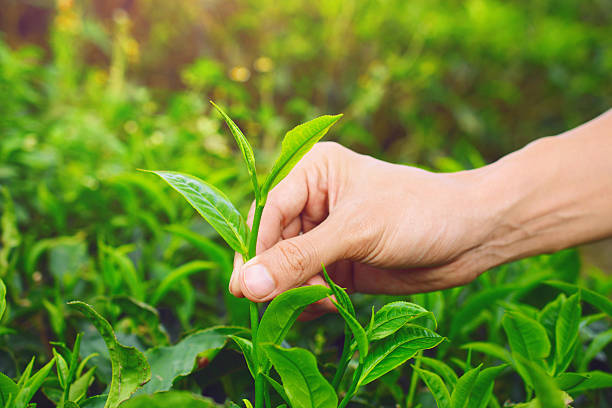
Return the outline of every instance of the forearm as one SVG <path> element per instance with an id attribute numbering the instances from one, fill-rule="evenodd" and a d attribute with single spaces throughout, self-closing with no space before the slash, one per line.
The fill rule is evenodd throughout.
<path id="1" fill-rule="evenodd" d="M 552 252 L 583 243 L 612 236 L 612 110 L 591 121 L 559 136 L 541 139 L 487 167 L 474 171 L 473 175 L 478 184 L 476 190 L 476 201 L 480 203 L 482 213 L 487 219 L 478 252 L 487 268 L 498 264 L 536 254 Z"/>

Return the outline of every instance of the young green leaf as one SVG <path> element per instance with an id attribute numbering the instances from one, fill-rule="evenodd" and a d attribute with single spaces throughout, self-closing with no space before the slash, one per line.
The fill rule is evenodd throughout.
<path id="1" fill-rule="evenodd" d="M 158 347 L 147 350 L 145 355 L 151 367 L 152 379 L 140 389 L 136 394 L 152 394 L 157 392 L 170 390 L 176 378 L 188 375 L 195 369 L 197 356 L 206 352 L 206 357 L 210 360 L 223 348 L 229 338 L 233 335 L 246 333 L 247 329 L 239 327 L 216 326 L 194 332 L 174 345 Z"/>
<path id="2" fill-rule="evenodd" d="M 134 347 L 126 347 L 119 343 L 110 324 L 88 304 L 77 301 L 67 303 L 85 315 L 97 329 L 101 335 L 107 347 L 110 356 L 112 368 L 112 376 L 107 401 L 106 399 L 105 408 L 116 408 L 124 401 L 128 399 L 140 386 L 151 379 L 151 372 L 149 364 L 143 354 Z"/>
<path id="3" fill-rule="evenodd" d="M 580 318 L 581 316 L 580 292 L 569 297 L 562 305 L 557 320 L 555 330 L 555 352 L 556 372 L 559 373 L 565 371 L 569 365 L 574 355 L 574 347 L 578 339 Z"/>
<path id="4" fill-rule="evenodd" d="M 225 194 L 210 184 L 196 177 L 189 175 L 175 172 L 163 171 L 150 171 L 161 177 L 185 198 L 204 219 L 208 222 L 235 251 L 244 254 L 248 252 L 247 244 L 248 229 L 243 218 Z"/>
<path id="5" fill-rule="evenodd" d="M 582 300 L 590 304 L 610 316 L 612 316 L 612 301 L 604 296 L 598 293 L 586 288 L 571 284 L 562 281 L 548 280 L 543 283 L 561 290 L 568 294 L 573 294 L 580 291 Z"/>
<path id="6" fill-rule="evenodd" d="M 573 388 L 578 386 L 584 382 L 591 377 L 588 373 L 579 373 L 565 372 L 560 374 L 554 378 L 556 384 L 559 389 L 566 391 Z"/>
<path id="7" fill-rule="evenodd" d="M 329 276 L 324 265 L 322 263 L 322 270 L 326 281 L 330 287 L 334 296 L 336 297 L 337 302 L 341 305 L 354 317 L 356 316 L 354 307 L 349 297 L 344 288 L 337 285 Z"/>
<path id="8" fill-rule="evenodd" d="M 567 390 L 568 393 L 573 394 L 579 393 L 590 390 L 599 389 L 612 389 L 612 374 L 596 370 L 581 374 L 588 375 L 588 378 L 583 382 Z"/>
<path id="9" fill-rule="evenodd" d="M 0 406 L 3 407 L 7 406 L 7 401 L 8 403 L 9 398 L 15 398 L 19 390 L 19 388 L 15 382 L 10 378 L 4 374 L 0 372 Z"/>
<path id="10" fill-rule="evenodd" d="M 557 321 L 561 307 L 566 300 L 565 294 L 560 294 L 556 299 L 548 303 L 539 313 L 538 320 L 545 328 L 551 340 L 555 342 L 555 334 Z"/>
<path id="11" fill-rule="evenodd" d="M 275 380 L 266 374 L 261 373 L 267 381 L 272 387 L 286 403 L 290 403 L 289 399 L 282 385 L 280 384 Z"/>
<path id="12" fill-rule="evenodd" d="M 390 336 L 384 339 L 374 346 L 370 351 L 363 364 L 363 369 L 358 384 L 360 386 L 365 385 L 376 379 L 402 364 L 415 355 L 418 351 L 435 347 L 445 339 L 433 331 L 417 326 L 407 325 L 402 328 Z"/>
<path id="13" fill-rule="evenodd" d="M 281 377 L 287 397 L 293 408 L 336 408 L 338 403 L 336 393 L 332 386 L 321 374 L 318 369 L 315 357 L 307 350 L 298 348 L 286 349 L 273 344 L 261 344 L 274 367 Z"/>
<path id="14" fill-rule="evenodd" d="M 509 352 L 504 348 L 498 345 L 493 343 L 483 342 L 471 342 L 465 344 L 460 347 L 463 349 L 469 349 L 480 352 L 486 354 L 503 361 L 510 364 L 512 360 Z"/>
<path id="15" fill-rule="evenodd" d="M 332 302 L 336 307 L 355 338 L 359 352 L 359 362 L 362 364 L 368 353 L 369 344 L 365 330 L 363 328 L 355 318 L 342 305 L 330 298 Z"/>
<path id="16" fill-rule="evenodd" d="M 421 362 L 426 365 L 433 369 L 437 374 L 441 376 L 445 383 L 452 389 L 454 388 L 457 382 L 458 378 L 456 374 L 450 366 L 440 360 L 422 356 L 418 358 Z"/>
<path id="17" fill-rule="evenodd" d="M 459 378 L 451 394 L 451 408 L 464 408 L 468 407 L 468 403 L 470 399 L 472 392 L 480 372 L 481 366 L 479 366 L 468 371 L 463 375 Z"/>
<path id="18" fill-rule="evenodd" d="M 248 141 L 240 129 L 226 113 L 217 105 L 213 101 L 209 101 L 221 115 L 232 133 L 240 149 L 247 167 L 248 172 L 252 183 L 254 193 L 258 196 L 259 192 L 255 162 L 253 151 Z"/>
<path id="19" fill-rule="evenodd" d="M 449 394 L 448 390 L 441 378 L 436 374 L 432 372 L 426 370 L 413 367 L 416 372 L 417 372 L 432 394 L 436 402 L 438 408 L 451 408 L 451 398 Z"/>
<path id="20" fill-rule="evenodd" d="M 291 289 L 279 295 L 271 301 L 261 319 L 257 333 L 257 344 L 271 343 L 274 344 L 280 344 L 295 321 L 305 307 L 330 295 L 330 289 L 319 285 L 312 286 L 305 286 Z M 265 373 L 267 366 L 265 354 L 261 350 L 257 357 Z"/>
<path id="21" fill-rule="evenodd" d="M 587 348 L 580 362 L 580 371 L 586 371 L 588 365 L 592 359 L 612 341 L 612 329 L 608 330 L 600 333 L 595 336 Z"/>
<path id="22" fill-rule="evenodd" d="M 79 403 L 83 399 L 86 397 L 87 391 L 92 382 L 93 384 L 96 367 L 93 367 L 75 380 L 71 385 L 69 395 L 69 400 Z"/>
<path id="23" fill-rule="evenodd" d="M 564 394 L 557 386 L 552 377 L 542 368 L 536 363 L 520 355 L 516 355 L 522 366 L 527 368 L 526 372 L 530 378 L 538 401 L 541 408 L 565 408 Z"/>
<path id="24" fill-rule="evenodd" d="M 386 337 L 392 334 L 409 322 L 423 316 L 430 316 L 435 323 L 434 315 L 422 307 L 416 304 L 403 301 L 399 301 L 385 304 L 380 310 L 375 313 L 371 326 L 367 330 L 368 340 L 373 341 L 378 340 Z"/>
<path id="25" fill-rule="evenodd" d="M 40 370 L 30 377 L 22 384 L 13 401 L 13 408 L 26 408 L 29 404 L 34 395 L 42 385 L 45 380 L 51 371 L 56 361 L 54 357 L 50 362 L 43 366 Z"/>
<path id="26" fill-rule="evenodd" d="M 506 364 L 488 368 L 481 370 L 475 383 L 472 390 L 469 402 L 467 406 L 471 408 L 486 408 L 492 395 L 495 378 L 505 369 L 509 366 Z"/>
<path id="27" fill-rule="evenodd" d="M 279 182 L 283 179 L 298 162 L 327 132 L 331 126 L 337 122 L 342 116 L 342 114 L 332 116 L 328 115 L 322 116 L 300 125 L 289 131 L 285 136 L 282 142 L 281 152 L 262 187 L 262 195 L 264 196 Z"/>
<path id="28" fill-rule="evenodd" d="M 502 320 L 502 324 L 507 335 L 510 346 L 512 350 L 532 361 L 545 358 L 549 355 L 551 346 L 545 330 L 541 324 L 534 320 L 516 312 L 506 312 Z"/>
<path id="29" fill-rule="evenodd" d="M 253 360 L 253 346 L 251 341 L 238 336 L 230 335 L 229 337 L 236 343 L 242 352 L 244 356 L 248 368 L 253 378 L 255 378 L 257 373 L 257 368 Z"/>
<path id="30" fill-rule="evenodd" d="M 56 366 L 58 378 L 61 388 L 64 389 L 66 388 L 67 384 L 69 368 L 65 360 L 62 355 L 57 352 L 55 348 L 53 348 L 53 354 L 56 361 Z"/>

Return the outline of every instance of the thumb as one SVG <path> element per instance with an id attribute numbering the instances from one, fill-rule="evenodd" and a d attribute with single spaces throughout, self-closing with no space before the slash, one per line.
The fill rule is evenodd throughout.
<path id="1" fill-rule="evenodd" d="M 239 279 L 242 293 L 251 300 L 261 302 L 269 300 L 287 290 L 302 285 L 321 271 L 321 263 L 331 264 L 343 258 L 348 248 L 347 240 L 339 238 L 343 223 L 335 222 L 330 215 L 323 223 L 308 232 L 279 242 L 275 245 L 252 259 L 241 268 Z"/>

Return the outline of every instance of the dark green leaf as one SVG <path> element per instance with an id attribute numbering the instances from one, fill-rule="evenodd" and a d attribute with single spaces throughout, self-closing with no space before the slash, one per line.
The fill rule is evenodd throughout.
<path id="1" fill-rule="evenodd" d="M 92 323 L 100 333 L 107 347 L 111 361 L 112 369 L 112 377 L 105 408 L 116 408 L 120 404 L 131 396 L 140 386 L 151 379 L 151 370 L 146 358 L 141 352 L 132 347 L 126 347 L 119 343 L 110 324 L 90 306 L 82 302 L 75 301 L 68 304 L 83 313 Z"/>
<path id="2" fill-rule="evenodd" d="M 317 367 L 317 363 L 315 357 L 307 350 L 298 348 L 286 349 L 273 344 L 261 344 L 263 348 L 282 380 L 283 386 L 292 408 L 336 408 L 338 403 L 337 397 L 335 391 L 329 382 L 322 376 Z"/>
<path id="3" fill-rule="evenodd" d="M 210 184 L 196 177 L 189 175 L 175 172 L 161 171 L 151 171 L 161 177 L 185 198 L 203 218 L 207 220 L 211 225 L 232 248 L 237 252 L 244 254 L 248 252 L 246 244 L 248 233 L 248 229 L 244 220 L 238 211 L 224 193 L 219 190 Z"/>
<path id="4" fill-rule="evenodd" d="M 549 280 L 544 282 L 546 284 L 561 290 L 568 294 L 574 294 L 580 290 L 582 299 L 593 306 L 604 312 L 610 316 L 612 316 L 612 301 L 604 296 L 591 290 L 561 281 Z"/>
<path id="5" fill-rule="evenodd" d="M 223 348 L 230 335 L 246 333 L 246 329 L 238 327 L 229 327 L 219 326 L 198 331 L 186 337 L 175 345 L 159 347 L 147 350 L 145 355 L 151 366 L 152 379 L 139 390 L 137 394 L 152 394 L 157 392 L 169 390 L 176 378 L 190 374 L 196 366 L 196 357 L 202 353 L 207 352 L 206 358 L 212 359 L 219 350 Z"/>
<path id="6" fill-rule="evenodd" d="M 569 372 L 564 372 L 554 378 L 555 381 L 559 389 L 566 391 L 573 388 L 578 386 L 591 377 L 588 373 L 585 374 Z"/>
<path id="7" fill-rule="evenodd" d="M 392 335 L 380 341 L 372 348 L 363 364 L 363 368 L 361 376 L 358 383 L 360 386 L 365 385 L 376 379 L 402 364 L 412 357 L 419 351 L 432 348 L 436 346 L 445 339 L 432 331 L 418 326 L 407 325 L 402 328 Z"/>
<path id="8" fill-rule="evenodd" d="M 481 366 L 479 366 L 468 371 L 461 376 L 458 380 L 452 392 L 451 397 L 451 408 L 466 408 L 471 396 L 474 387 L 480 372 Z"/>
<path id="9" fill-rule="evenodd" d="M 262 187 L 262 195 L 266 195 L 270 190 L 274 186 L 283 179 L 298 162 L 327 132 L 331 126 L 341 118 L 343 114 L 331 116 L 329 115 L 322 116 L 300 125 L 289 131 L 285 136 L 282 142 L 281 152 Z"/>

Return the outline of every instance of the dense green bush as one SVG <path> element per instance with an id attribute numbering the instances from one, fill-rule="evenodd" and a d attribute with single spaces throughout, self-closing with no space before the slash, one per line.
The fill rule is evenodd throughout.
<path id="1" fill-rule="evenodd" d="M 200 393 L 222 404 L 253 397 L 254 385 L 239 350 L 228 338 L 248 338 L 249 303 L 229 296 L 227 288 L 233 254 L 221 244 L 210 227 L 175 194 L 138 168 L 175 170 L 193 174 L 223 190 L 244 214 L 250 203 L 250 178 L 221 119 L 207 102 L 211 97 L 230 112 L 254 146 L 260 169 L 270 169 L 283 134 L 294 125 L 332 111 L 346 114 L 329 136 L 350 147 L 381 158 L 446 171 L 481 166 L 537 137 L 557 133 L 594 116 L 612 105 L 612 10 L 605 1 L 353 1 L 296 1 L 126 2 L 127 12 L 114 11 L 115 3 L 60 0 L 52 5 L 9 2 L 0 20 L 0 276 L 7 289 L 0 297 L 0 405 L 24 407 L 31 399 L 41 407 L 69 399 L 83 407 L 105 405 L 106 398 L 90 396 L 112 394 L 116 403 L 136 390 L 126 406 L 185 404 L 209 406 L 211 401 L 193 396 Z M 577 407 L 604 407 L 611 399 L 611 278 L 592 267 L 584 267 L 574 250 L 540 256 L 497 268 L 466 287 L 402 298 L 353 295 L 357 320 L 367 328 L 372 305 L 378 310 L 387 301 L 410 301 L 432 311 L 437 321 L 437 332 L 448 340 L 358 391 L 351 402 L 355 406 L 436 406 L 460 383 L 497 376 L 490 406 L 530 400 L 534 395 L 559 395 L 558 388 L 568 392 Z M 337 316 L 326 316 L 312 323 L 295 325 L 285 342 L 313 351 L 324 377 L 332 381 L 345 336 Z M 35 46 L 18 31 L 34 9 L 46 20 Z M 117 392 L 119 371 L 114 353 L 132 357 L 141 370 L 125 367 L 127 391 Z M 522 349 L 515 333 L 540 333 L 533 348 Z M 348 374 L 337 386 L 341 395 L 351 387 Z M 104 337 L 76 309 L 86 313 Z M 427 330 L 436 329 L 430 321 L 422 322 Z M 148 395 L 173 388 L 172 393 Z M 357 356 L 348 365 L 354 371 Z"/>

